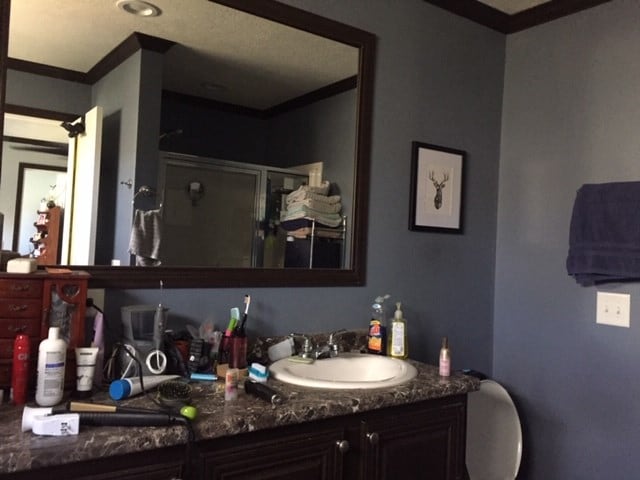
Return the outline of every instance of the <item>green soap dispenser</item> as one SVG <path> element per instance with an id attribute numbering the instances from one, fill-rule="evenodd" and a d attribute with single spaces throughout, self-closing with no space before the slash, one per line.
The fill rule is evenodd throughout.
<path id="1" fill-rule="evenodd" d="M 389 342 L 388 355 L 394 358 L 403 359 L 408 358 L 408 342 L 406 321 L 403 317 L 403 313 L 401 309 L 401 303 L 397 301 L 394 317 L 391 323 L 391 333 L 389 336 Z"/>

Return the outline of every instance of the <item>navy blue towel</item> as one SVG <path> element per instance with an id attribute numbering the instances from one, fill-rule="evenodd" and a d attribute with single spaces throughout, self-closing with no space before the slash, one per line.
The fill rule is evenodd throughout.
<path id="1" fill-rule="evenodd" d="M 618 182 L 612 183 L 583 185 L 577 192 L 572 215 L 570 228 L 569 251 L 566 263 L 568 274 L 573 276 L 578 283 L 584 286 L 593 285 L 597 283 L 636 280 L 640 279 L 640 182 Z"/>

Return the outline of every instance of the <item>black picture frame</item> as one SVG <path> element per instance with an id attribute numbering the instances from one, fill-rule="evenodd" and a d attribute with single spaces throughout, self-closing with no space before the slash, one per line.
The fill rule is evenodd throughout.
<path id="1" fill-rule="evenodd" d="M 413 231 L 427 231 L 457 233 L 462 233 L 462 218 L 464 175 L 464 168 L 466 157 L 465 151 L 447 147 L 414 141 L 412 147 L 409 229 Z"/>

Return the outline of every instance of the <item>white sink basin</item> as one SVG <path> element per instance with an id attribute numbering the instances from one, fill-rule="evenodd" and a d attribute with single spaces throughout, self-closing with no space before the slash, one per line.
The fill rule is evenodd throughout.
<path id="1" fill-rule="evenodd" d="M 317 360 L 311 364 L 294 362 L 287 358 L 276 361 L 269 368 L 271 374 L 275 378 L 286 383 L 308 387 L 328 389 L 366 389 L 390 387 L 400 385 L 414 378 L 417 374 L 417 368 L 405 361 L 384 356 L 364 354 L 341 353 L 338 357 Z"/>

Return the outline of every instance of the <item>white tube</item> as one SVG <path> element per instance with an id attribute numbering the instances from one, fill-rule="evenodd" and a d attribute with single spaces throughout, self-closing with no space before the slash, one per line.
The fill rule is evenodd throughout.
<path id="1" fill-rule="evenodd" d="M 77 386 L 76 388 L 78 392 L 91 392 L 92 388 L 94 373 L 95 373 L 96 361 L 99 349 L 98 347 L 78 347 L 75 349 L 77 368 Z"/>
<path id="2" fill-rule="evenodd" d="M 125 378 L 113 381 L 110 386 L 109 393 L 113 400 L 121 400 L 138 394 L 142 392 L 142 389 L 139 377 L 133 377 L 131 378 Z M 166 381 L 175 379 L 181 377 L 178 375 L 154 375 L 142 377 L 145 389 L 151 389 Z"/>

